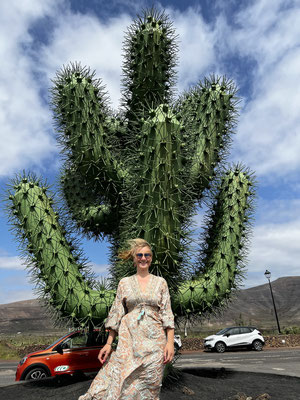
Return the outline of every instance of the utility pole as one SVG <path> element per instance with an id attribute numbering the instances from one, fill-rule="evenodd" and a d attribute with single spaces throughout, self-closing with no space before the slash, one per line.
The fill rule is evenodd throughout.
<path id="1" fill-rule="evenodd" d="M 271 295 L 273 303 L 274 311 L 275 311 L 275 315 L 277 323 L 279 334 L 281 334 L 280 326 L 275 303 L 273 293 L 270 279 L 271 277 L 271 272 L 267 270 L 266 270 L 264 274 L 267 279 L 268 279 L 271 293 Z"/>

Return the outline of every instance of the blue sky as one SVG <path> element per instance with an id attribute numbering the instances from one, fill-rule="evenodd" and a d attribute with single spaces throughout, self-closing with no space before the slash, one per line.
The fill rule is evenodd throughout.
<path id="1" fill-rule="evenodd" d="M 2 196 L 8 180 L 23 170 L 32 171 L 43 176 L 54 185 L 59 174 L 60 161 L 50 108 L 48 89 L 57 70 L 72 60 L 91 67 L 107 87 L 113 108 L 118 108 L 122 59 L 122 45 L 123 35 L 132 18 L 144 8 L 156 4 L 159 9 L 165 8 L 173 22 L 179 37 L 178 94 L 188 89 L 209 74 L 214 73 L 232 78 L 240 89 L 241 100 L 239 122 L 228 162 L 241 161 L 255 171 L 258 183 L 257 205 L 244 288 L 266 283 L 264 272 L 267 267 L 272 273 L 272 278 L 299 275 L 300 244 L 300 186 L 299 182 L 300 156 L 300 92 L 299 88 L 300 54 L 300 1 L 278 0 L 163 1 L 159 3 L 146 1 L 56 0 L 11 0 L 0 4 L 0 53 L 1 63 L 0 86 L 0 134 L 1 138 L 0 159 L 0 184 Z M 0 213 L 0 304 L 34 298 L 34 288 L 19 257 L 18 246 L 9 229 L 2 207 Z M 107 272 L 108 244 L 89 242 L 82 239 L 83 248 L 95 273 L 104 276 Z M 195 222 L 201 226 L 201 212 Z"/>

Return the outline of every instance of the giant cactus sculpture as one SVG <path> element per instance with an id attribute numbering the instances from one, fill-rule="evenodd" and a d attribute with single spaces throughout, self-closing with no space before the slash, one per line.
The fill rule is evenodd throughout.
<path id="1" fill-rule="evenodd" d="M 75 64 L 64 67 L 54 80 L 53 107 L 65 162 L 61 180 L 61 187 L 68 215 L 74 222 L 67 225 L 54 209 L 53 201 L 47 194 L 48 188 L 34 177 L 25 175 L 14 181 L 10 189 L 10 206 L 13 223 L 30 257 L 30 263 L 44 297 L 63 317 L 67 317 L 76 325 L 102 324 L 112 303 L 117 283 L 121 277 L 134 273 L 133 266 L 117 261 L 117 252 L 128 238 L 143 237 L 152 244 L 154 252 L 153 273 L 163 276 L 168 282 L 171 292 L 173 310 L 176 317 L 198 315 L 220 306 L 230 295 L 242 267 L 242 259 L 254 192 L 253 179 L 246 169 L 237 165 L 223 172 L 219 166 L 226 152 L 235 123 L 236 93 L 234 85 L 225 78 L 210 77 L 174 102 L 172 90 L 175 82 L 176 40 L 171 24 L 165 15 L 151 9 L 136 20 L 129 30 L 125 43 L 125 54 L 122 110 L 114 115 L 107 105 L 106 95 L 100 83 L 88 69 Z M 109 288 L 106 284 L 96 286 L 67 231 L 75 225 L 82 233 L 97 239 L 108 238 L 111 244 L 111 280 Z M 210 197 L 210 211 L 206 218 L 207 226 L 200 245 L 194 237 L 192 220 L 201 201 Z"/>

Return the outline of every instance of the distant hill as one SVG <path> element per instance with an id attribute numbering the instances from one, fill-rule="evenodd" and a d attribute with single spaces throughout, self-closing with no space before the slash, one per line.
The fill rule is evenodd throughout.
<path id="1" fill-rule="evenodd" d="M 274 310 L 269 285 L 267 282 L 266 284 L 247 289 L 241 290 L 237 293 L 236 297 L 231 301 L 228 308 L 219 316 L 215 317 L 211 317 L 207 320 L 203 322 L 202 328 L 210 328 L 218 326 L 243 325 L 254 325 L 261 329 L 270 328 L 277 328 Z M 292 326 L 300 326 L 300 275 L 293 277 L 283 277 L 271 282 L 276 307 L 279 321 L 281 328 Z"/>
<path id="2" fill-rule="evenodd" d="M 46 312 L 46 308 L 43 307 L 41 302 L 36 299 L 31 299 L 33 300 L 20 301 L 12 303 L 0 305 L 0 334 L 14 334 L 19 332 L 24 333 L 53 333 L 62 331 L 62 329 L 55 327 L 50 315 Z"/>
<path id="3" fill-rule="evenodd" d="M 268 328 L 277 328 L 270 291 L 268 282 L 266 284 L 248 289 L 244 289 L 237 292 L 236 296 L 231 302 L 228 307 L 221 315 L 204 320 L 201 325 L 194 326 L 191 330 L 201 330 L 203 331 L 220 327 L 241 324 L 256 326 L 261 329 Z M 45 308 L 40 304 L 38 300 L 34 299 L 33 300 L 21 301 L 8 304 L 0 305 L 0 333 L 5 334 L 11 334 L 19 332 L 26 333 L 50 333 L 63 330 L 55 327 L 50 317 L 46 312 Z M 280 324 L 281 328 L 291 326 L 300 326 L 300 276 L 280 278 L 272 282 L 272 286 Z"/>

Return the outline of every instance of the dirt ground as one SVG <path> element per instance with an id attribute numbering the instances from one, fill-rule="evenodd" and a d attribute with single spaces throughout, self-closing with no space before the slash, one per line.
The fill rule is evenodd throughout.
<path id="1" fill-rule="evenodd" d="M 235 400 L 239 399 L 236 395 L 242 393 L 246 395 L 239 398 L 242 400 L 248 397 L 254 399 L 263 394 L 268 394 L 271 400 L 300 400 L 300 378 L 270 374 L 254 373 L 230 371 L 223 369 L 211 369 L 200 368 L 196 369 L 185 369 L 180 387 L 175 387 L 170 390 L 163 390 L 161 394 L 161 400 L 184 400 L 188 399 L 211 400 Z M 261 400 L 267 400 L 269 397 L 261 397 Z M 195 393 L 193 395 L 189 389 Z"/>
<path id="2" fill-rule="evenodd" d="M 161 391 L 160 400 L 185 400 L 189 399 L 194 400 L 236 400 L 237 393 L 243 393 L 247 396 L 254 400 L 257 396 L 267 393 L 271 400 L 300 400 L 300 378 L 278 375 L 227 371 L 223 368 L 219 369 L 211 369 L 199 368 L 197 369 L 185 369 L 179 382 L 181 383 Z M 72 378 L 60 380 L 50 378 L 43 381 L 27 383 L 23 383 L 0 388 L 0 398 L 4 400 L 14 400 L 18 399 L 23 400 L 77 400 L 80 395 L 86 392 L 91 382 L 91 379 L 83 378 L 80 380 Z M 266 396 L 263 400 L 268 399 Z"/>

